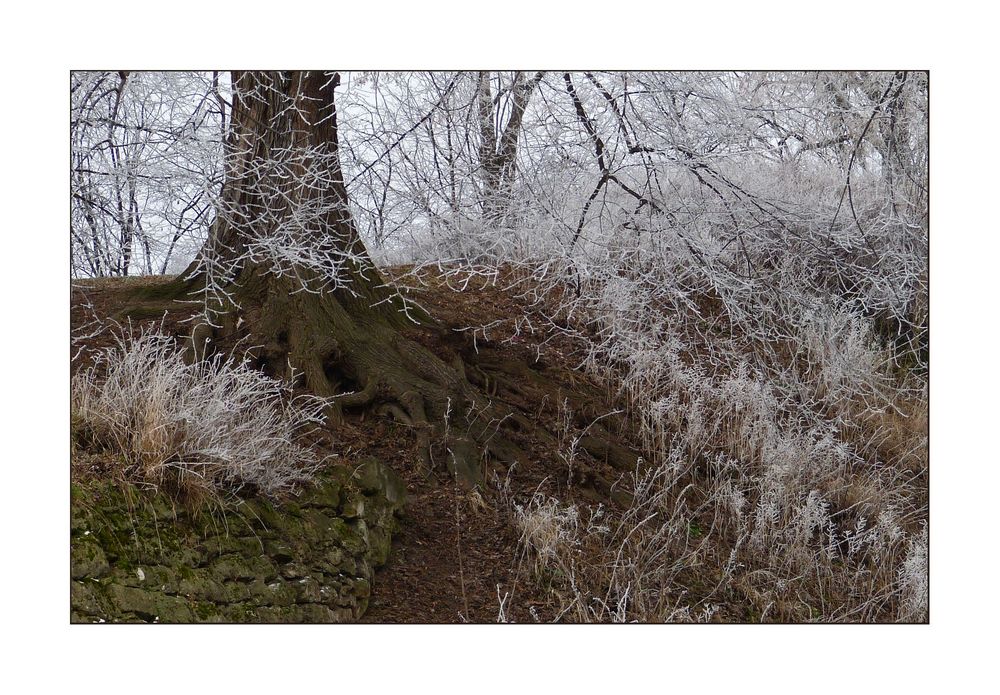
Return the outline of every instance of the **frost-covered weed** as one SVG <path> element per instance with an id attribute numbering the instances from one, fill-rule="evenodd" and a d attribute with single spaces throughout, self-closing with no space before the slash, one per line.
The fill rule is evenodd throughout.
<path id="1" fill-rule="evenodd" d="M 920 534 L 910 539 L 906 556 L 899 570 L 903 598 L 902 619 L 918 622 L 927 620 L 929 599 L 928 558 L 928 533 L 925 525 Z"/>
<path id="2" fill-rule="evenodd" d="M 150 330 L 118 337 L 118 344 L 95 355 L 94 365 L 75 375 L 72 382 L 72 411 L 79 430 L 94 446 L 105 448 L 122 459 L 126 474 L 153 485 L 168 483 L 183 489 L 199 489 L 218 494 L 234 494 L 248 487 L 270 496 L 292 491 L 309 478 L 322 464 L 314 450 L 300 443 L 302 435 L 324 423 L 325 400 L 310 396 L 293 396 L 287 386 L 234 359 L 217 359 L 188 364 L 170 337 Z"/>
<path id="3" fill-rule="evenodd" d="M 581 365 L 629 405 L 647 458 L 658 472 L 664 508 L 648 521 L 633 510 L 606 513 L 608 529 L 632 519 L 631 542 L 615 544 L 608 535 L 590 540 L 577 536 L 572 596 L 592 594 L 585 610 L 568 611 L 562 619 L 610 620 L 622 606 L 631 620 L 682 619 L 711 605 L 716 620 L 852 621 L 921 620 L 918 537 L 926 511 L 919 474 L 926 469 L 926 383 L 918 371 L 899 372 L 898 344 L 878 336 L 872 316 L 881 311 L 916 325 L 923 319 L 909 309 L 922 303 L 923 247 L 898 241 L 915 237 L 888 224 L 872 227 L 866 242 L 848 225 L 829 236 L 829 217 L 812 223 L 803 215 L 794 236 L 747 235 L 743 245 L 759 275 L 750 277 L 733 272 L 741 255 L 719 243 L 704 219 L 687 226 L 665 225 L 660 231 L 669 243 L 638 240 L 621 228 L 590 230 L 590 241 L 557 264 L 558 242 L 545 245 L 544 234 L 529 237 L 533 255 L 492 259 L 524 277 L 524 293 L 560 332 L 570 325 L 583 346 Z M 718 584 L 696 596 L 688 582 L 697 574 L 717 575 Z M 653 540 L 671 539 L 653 564 L 639 559 Z M 829 271 L 850 275 L 850 294 L 829 285 Z M 696 554 L 686 541 L 688 526 L 702 529 Z M 866 258 L 869 245 L 883 249 L 887 256 L 877 264 Z M 652 601 L 641 585 L 675 598 Z M 813 215 L 824 206 L 814 198 L 802 204 Z M 688 491 L 678 500 L 678 470 Z M 914 351 L 903 358 L 920 363 Z M 841 250 L 829 251 L 831 238 Z"/>
<path id="4" fill-rule="evenodd" d="M 532 562 L 535 578 L 550 585 L 562 601 L 555 619 L 583 622 L 645 622 L 661 620 L 678 610 L 677 597 L 668 588 L 679 587 L 679 575 L 700 562 L 706 547 L 701 530 L 690 524 L 691 515 L 702 510 L 692 510 L 685 501 L 691 489 L 679 485 L 683 474 L 681 458 L 674 457 L 670 465 L 633 473 L 630 478 L 633 501 L 626 511 L 619 513 L 605 508 L 567 504 L 536 491 L 524 504 L 509 502 L 513 523 L 521 534 L 520 543 L 522 551 Z"/>

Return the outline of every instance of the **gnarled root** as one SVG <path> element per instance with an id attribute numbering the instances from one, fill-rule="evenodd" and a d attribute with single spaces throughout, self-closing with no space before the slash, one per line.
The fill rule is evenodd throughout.
<path id="1" fill-rule="evenodd" d="M 501 433 L 501 425 L 511 414 L 468 380 L 464 363 L 457 354 L 441 356 L 405 334 L 408 330 L 429 330 L 403 324 L 383 312 L 349 310 L 337 294 L 282 291 L 280 279 L 271 277 L 265 282 L 244 284 L 233 292 L 240 306 L 218 307 L 211 317 L 193 328 L 190 343 L 191 354 L 198 360 L 218 349 L 233 349 L 240 343 L 253 363 L 271 376 L 290 380 L 315 394 L 330 399 L 329 418 L 339 420 L 345 411 L 365 409 L 389 416 L 413 429 L 428 468 L 446 468 L 467 485 L 476 486 L 484 480 L 484 464 L 490 457 L 509 463 L 525 455 Z"/>

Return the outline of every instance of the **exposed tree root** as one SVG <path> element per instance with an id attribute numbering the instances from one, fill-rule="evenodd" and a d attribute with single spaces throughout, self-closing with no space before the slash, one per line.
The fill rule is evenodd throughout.
<path id="1" fill-rule="evenodd" d="M 328 416 L 339 421 L 346 411 L 368 410 L 393 417 L 396 421 L 413 429 L 428 468 L 446 468 L 471 487 L 484 480 L 484 464 L 490 458 L 509 463 L 525 455 L 503 434 L 503 423 L 512 413 L 492 398 L 489 391 L 471 383 L 466 373 L 482 374 L 474 365 L 468 371 L 459 353 L 443 344 L 439 354 L 412 338 L 421 331 L 440 341 L 442 331 L 425 316 L 422 326 L 412 322 L 401 313 L 399 303 L 388 301 L 380 307 L 372 307 L 367 298 L 339 292 L 293 292 L 291 281 L 254 271 L 242 273 L 239 283 L 230 288 L 235 303 L 211 308 L 209 316 L 193 328 L 190 345 L 193 356 L 203 357 L 218 349 L 230 350 L 242 348 L 257 367 L 276 378 L 287 379 L 317 395 L 332 398 Z"/>
<path id="2" fill-rule="evenodd" d="M 464 334 L 446 330 L 423 313 L 418 324 L 406 317 L 398 300 L 335 292 L 293 292 L 292 280 L 246 269 L 229 290 L 235 302 L 210 306 L 206 318 L 193 326 L 188 347 L 193 358 L 202 358 L 218 351 L 245 354 L 259 369 L 276 378 L 288 380 L 307 391 L 332 399 L 328 417 L 339 422 L 346 413 L 370 412 L 388 417 L 413 430 L 427 470 L 447 470 L 468 486 L 482 484 L 489 461 L 511 464 L 528 456 L 513 440 L 537 440 L 551 449 L 558 447 L 558 436 L 541 422 L 538 409 L 546 404 L 572 410 L 580 453 L 605 463 L 621 473 L 635 471 L 638 453 L 622 445 L 611 423 L 621 427 L 619 417 L 594 422 L 606 414 L 597 403 L 599 394 L 580 391 L 580 385 L 567 387 L 566 375 L 548 376 L 517 359 L 494 359 L 475 353 Z M 135 296 L 136 303 L 189 301 L 199 283 L 179 280 L 155 288 L 157 297 Z M 597 491 L 607 494 L 612 482 L 593 475 L 588 481 Z"/>

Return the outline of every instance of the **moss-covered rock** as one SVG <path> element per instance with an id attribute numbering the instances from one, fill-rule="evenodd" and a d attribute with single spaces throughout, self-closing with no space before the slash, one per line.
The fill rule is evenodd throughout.
<path id="1" fill-rule="evenodd" d="M 105 554 L 94 536 L 88 534 L 71 540 L 71 579 L 82 579 L 88 577 L 99 578 L 105 575 L 111 570 Z"/>
<path id="2" fill-rule="evenodd" d="M 333 468 L 325 473 L 313 488 L 291 502 L 278 504 L 265 500 L 249 500 L 223 508 L 186 509 L 166 495 L 94 481 L 74 483 L 71 493 L 71 621 L 76 622 L 338 622 L 358 620 L 367 607 L 375 568 L 386 561 L 396 520 L 404 501 L 404 488 L 398 477 L 377 461 L 369 458 L 359 466 Z"/>
<path id="3" fill-rule="evenodd" d="M 405 497 L 405 483 L 392 471 L 375 458 L 368 457 L 362 460 L 360 464 L 355 471 L 352 479 L 363 493 L 370 496 L 382 496 L 392 505 L 401 505 Z"/>

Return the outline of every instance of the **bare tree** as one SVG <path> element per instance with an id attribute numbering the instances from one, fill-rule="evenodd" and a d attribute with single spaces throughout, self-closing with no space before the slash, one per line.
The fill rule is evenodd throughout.
<path id="1" fill-rule="evenodd" d="M 195 73 L 152 73 L 121 71 L 73 72 L 71 80 L 71 243 L 74 275 L 92 277 L 167 272 L 178 249 L 203 240 L 212 217 L 221 176 L 221 149 L 225 104 L 217 76 Z"/>
<path id="2" fill-rule="evenodd" d="M 205 297 L 206 319 L 192 331 L 193 354 L 200 356 L 245 337 L 252 337 L 254 363 L 271 375 L 301 380 L 315 395 L 335 397 L 333 416 L 344 409 L 375 407 L 414 427 L 430 462 L 437 453 L 455 473 L 472 484 L 480 479 L 484 453 L 509 460 L 517 451 L 497 430 L 504 414 L 466 378 L 463 358 L 431 317 L 406 302 L 386 284 L 361 241 L 351 213 L 340 166 L 334 93 L 341 77 L 335 72 L 241 72 L 233 74 L 233 101 L 224 190 L 213 229 L 199 258 L 173 288 L 178 297 L 198 291 Z M 413 335 L 439 343 L 439 351 L 426 348 Z"/>
<path id="3" fill-rule="evenodd" d="M 525 112 L 532 94 L 545 75 L 541 70 L 528 80 L 520 70 L 513 74 L 510 85 L 505 87 L 501 85 L 496 94 L 492 92 L 490 74 L 485 72 L 478 73 L 477 97 L 480 137 L 479 160 L 483 183 L 482 202 L 484 220 L 492 226 L 502 222 L 510 212 L 514 182 L 517 170 L 518 143 L 521 136 L 521 127 Z"/>

